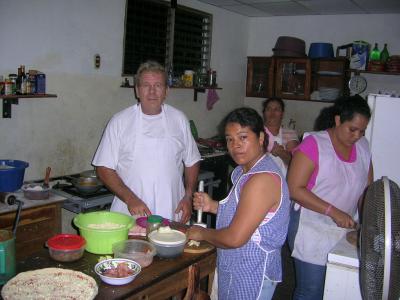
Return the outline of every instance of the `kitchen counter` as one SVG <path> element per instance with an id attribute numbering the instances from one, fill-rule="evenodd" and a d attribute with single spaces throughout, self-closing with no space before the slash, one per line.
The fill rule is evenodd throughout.
<path id="1" fill-rule="evenodd" d="M 114 286 L 103 283 L 94 271 L 94 267 L 100 256 L 85 251 L 84 256 L 79 260 L 75 262 L 65 263 L 60 263 L 51 259 L 47 250 L 44 249 L 27 258 L 17 263 L 17 272 L 21 272 L 31 270 L 50 267 L 66 268 L 80 271 L 93 277 L 97 282 L 99 289 L 96 299 L 166 299 L 175 295 L 187 288 L 188 282 L 188 270 L 191 265 L 195 264 L 199 267 L 201 280 L 208 280 L 208 286 L 210 289 L 216 264 L 216 251 L 214 250 L 206 253 L 196 254 L 183 253 L 181 257 L 173 259 L 162 259 L 155 256 L 152 264 L 142 270 L 142 271 L 132 283 L 121 286 Z"/>
<path id="2" fill-rule="evenodd" d="M 357 247 L 351 244 L 343 237 L 332 250 L 328 255 L 328 259 L 324 291 L 324 300 L 334 300 L 338 299 L 345 300 L 362 300 L 359 281 L 359 260 Z"/>
<path id="3" fill-rule="evenodd" d="M 51 194 L 49 199 L 41 200 L 30 200 L 25 198 L 22 192 L 13 193 L 17 199 L 23 202 L 16 233 L 16 255 L 17 259 L 23 259 L 42 249 L 47 239 L 57 234 L 61 233 L 61 207 L 65 198 L 59 195 Z M 0 202 L 0 229 L 12 230 L 14 222 L 16 217 L 17 205 L 7 205 Z"/>
<path id="4" fill-rule="evenodd" d="M 50 204 L 64 201 L 66 198 L 62 196 L 50 192 L 50 196 L 49 199 L 39 200 L 32 200 L 25 198 L 23 192 L 22 191 L 18 192 L 11 193 L 16 196 L 16 198 L 24 203 L 22 207 L 22 209 L 24 209 L 36 207 Z M 0 215 L 4 213 L 12 212 L 17 210 L 17 205 L 8 205 L 0 202 Z"/>

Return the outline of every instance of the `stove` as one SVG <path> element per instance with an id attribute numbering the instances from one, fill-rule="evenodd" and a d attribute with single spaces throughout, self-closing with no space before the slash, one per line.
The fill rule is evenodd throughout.
<path id="1" fill-rule="evenodd" d="M 81 175 L 77 174 L 72 174 L 74 175 L 63 176 L 51 178 L 49 183 L 52 188 L 52 193 L 65 197 L 66 199 L 63 204 L 63 208 L 67 210 L 75 213 L 79 213 L 109 209 L 113 200 L 114 196 L 104 185 L 101 189 L 96 192 L 88 194 L 89 193 L 82 193 L 77 190 L 71 182 L 72 178 L 77 178 Z"/>

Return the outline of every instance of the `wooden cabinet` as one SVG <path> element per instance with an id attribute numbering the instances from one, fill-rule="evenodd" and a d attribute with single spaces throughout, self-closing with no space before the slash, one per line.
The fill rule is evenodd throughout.
<path id="1" fill-rule="evenodd" d="M 349 66 L 349 61 L 345 58 L 336 58 L 334 59 L 317 59 L 311 61 L 312 69 L 312 74 L 311 91 L 320 91 L 322 87 L 322 89 L 339 89 L 339 96 L 349 95 L 348 83 L 349 79 L 347 70 Z"/>
<path id="2" fill-rule="evenodd" d="M 61 231 L 61 202 L 59 203 L 53 203 L 41 206 L 21 210 L 21 212 L 16 234 L 16 256 L 18 260 L 29 256 L 43 248 L 48 238 L 60 233 Z M 0 228 L 5 229 L 12 230 L 13 223 L 16 215 L 16 211 L 5 213 L 0 215 Z"/>
<path id="3" fill-rule="evenodd" d="M 349 95 L 348 84 L 350 71 L 348 73 L 349 62 L 347 58 L 320 59 L 310 60 L 309 58 L 287 57 L 248 57 L 247 68 L 246 96 L 266 98 L 276 96 L 284 99 L 301 100 L 306 100 L 322 102 L 329 102 L 337 99 L 333 95 L 335 90 L 339 91 L 336 96 Z M 321 88 L 323 92 L 322 95 L 329 95 L 333 99 L 326 99 L 319 97 Z M 313 91 L 318 91 L 315 98 Z"/>
<path id="4" fill-rule="evenodd" d="M 275 96 L 286 99 L 297 99 L 308 100 L 310 97 L 311 66 L 310 59 L 304 58 L 276 58 L 276 65 L 275 92 Z"/>
<path id="5" fill-rule="evenodd" d="M 273 96 L 274 82 L 274 65 L 275 61 L 273 57 L 248 57 L 247 64 L 247 70 L 246 93 L 246 97 L 260 97 L 265 98 Z"/>

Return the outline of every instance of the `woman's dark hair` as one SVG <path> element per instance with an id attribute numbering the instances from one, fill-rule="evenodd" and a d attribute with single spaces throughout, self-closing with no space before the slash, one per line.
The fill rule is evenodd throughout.
<path id="1" fill-rule="evenodd" d="M 371 111 L 367 101 L 358 95 L 354 96 L 348 96 L 342 97 L 336 100 L 333 106 L 327 107 L 322 109 L 314 124 L 314 130 L 318 131 L 325 130 L 329 128 L 333 128 L 335 125 L 335 116 L 340 116 L 340 123 L 353 120 L 355 114 L 359 114 L 365 117 L 369 120 L 371 117 Z"/>
<path id="2" fill-rule="evenodd" d="M 256 110 L 248 107 L 241 107 L 243 108 L 238 108 L 229 113 L 223 120 L 219 126 L 219 130 L 224 137 L 225 128 L 228 123 L 237 123 L 244 127 L 248 127 L 259 137 L 261 132 L 264 132 L 264 128 L 263 121 L 261 117 Z"/>
<path id="3" fill-rule="evenodd" d="M 262 112 L 264 113 L 268 104 L 272 102 L 277 102 L 280 106 L 283 113 L 285 110 L 285 105 L 282 99 L 280 98 L 276 98 L 272 97 L 274 98 L 269 98 L 265 100 L 262 104 Z"/>

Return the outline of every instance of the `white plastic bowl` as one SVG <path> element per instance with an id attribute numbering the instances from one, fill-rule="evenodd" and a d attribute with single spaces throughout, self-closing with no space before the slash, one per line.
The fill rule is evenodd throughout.
<path id="1" fill-rule="evenodd" d="M 171 230 L 167 233 L 160 233 L 160 228 L 159 230 L 151 232 L 148 236 L 149 241 L 155 246 L 158 256 L 164 258 L 174 258 L 182 255 L 185 245 L 187 241 L 187 238 L 185 234 L 177 230 Z"/>
<path id="2" fill-rule="evenodd" d="M 120 258 L 114 258 L 112 259 L 108 259 L 97 263 L 94 269 L 96 273 L 102 280 L 104 282 L 111 285 L 122 285 L 127 284 L 133 281 L 137 275 L 141 272 L 141 268 L 139 264 L 132 260 Z M 103 272 L 108 269 L 116 268 L 118 264 L 123 262 L 127 263 L 129 268 L 133 271 L 132 275 L 125 277 L 111 277 L 103 275 Z"/>

